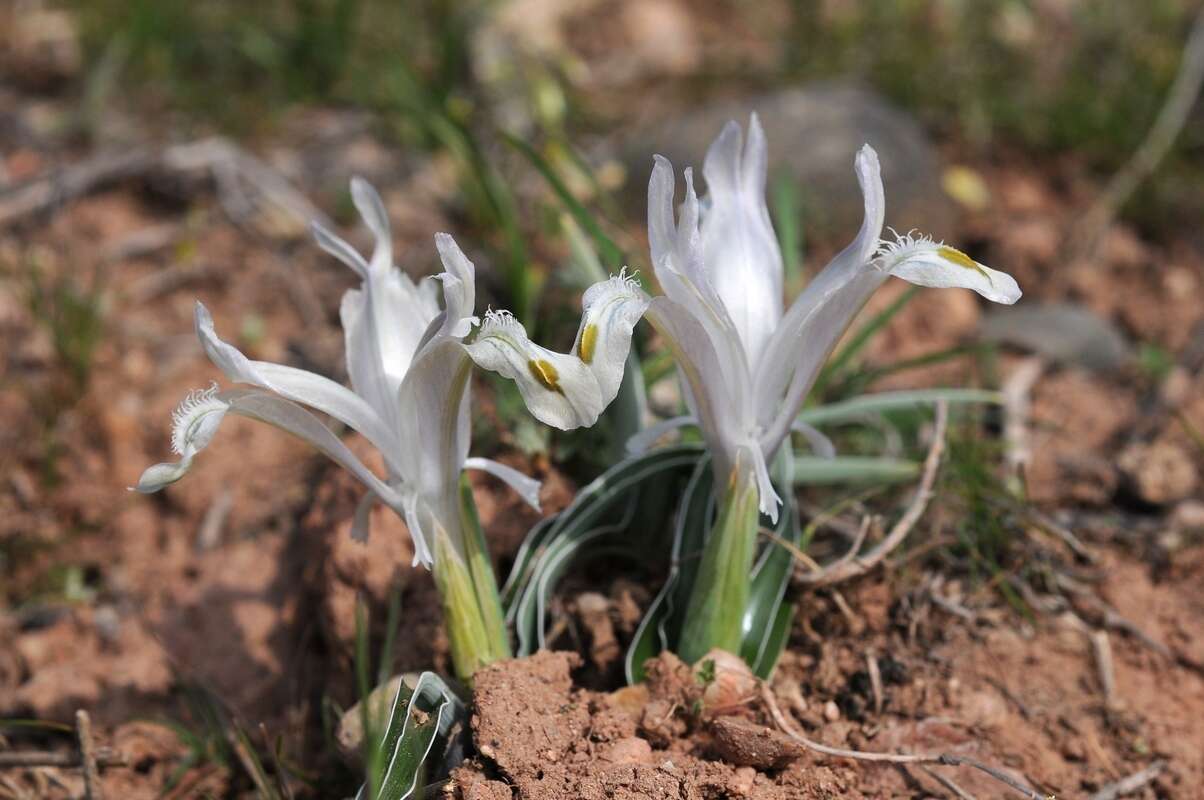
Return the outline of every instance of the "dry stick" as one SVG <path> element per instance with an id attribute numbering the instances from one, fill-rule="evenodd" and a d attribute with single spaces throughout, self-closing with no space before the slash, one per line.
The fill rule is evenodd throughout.
<path id="1" fill-rule="evenodd" d="M 0 229 L 31 215 L 46 212 L 61 204 L 116 182 L 145 176 L 160 169 L 173 173 L 197 171 L 210 172 L 219 186 L 219 196 L 224 209 L 236 222 L 249 205 L 244 194 L 231 191 L 235 181 L 242 181 L 255 189 L 261 197 L 297 220 L 302 231 L 312 219 L 328 224 L 328 218 L 282 176 L 262 161 L 223 138 L 213 137 L 195 142 L 168 146 L 160 149 L 141 147 L 125 153 L 105 153 L 0 193 Z"/>
<path id="2" fill-rule="evenodd" d="M 1115 708 L 1116 700 L 1115 674 L 1111 647 L 1107 632 L 1102 630 L 1097 630 L 1090 633 L 1090 638 L 1100 679 L 1106 708 Z"/>
<path id="3" fill-rule="evenodd" d="M 1083 217 L 1071 241 L 1071 260 L 1087 260 L 1093 256 L 1102 234 L 1139 185 L 1154 171 L 1166 155 L 1184 127 L 1204 81 L 1204 7 L 1197 14 L 1186 44 L 1178 72 L 1155 121 L 1144 139 L 1128 162 L 1114 175 L 1104 192 Z"/>
<path id="4" fill-rule="evenodd" d="M 1001 392 L 1003 396 L 1005 460 L 1007 480 L 1018 482 L 1023 489 L 1027 466 L 1031 459 L 1031 440 L 1029 424 L 1032 388 L 1045 370 L 1044 360 L 1035 356 L 1024 360 L 1011 374 L 1003 384 Z"/>
<path id="5" fill-rule="evenodd" d="M 75 716 L 84 784 L 84 792 L 85 800 L 103 800 L 103 790 L 100 783 L 97 763 L 91 733 L 90 717 L 84 709 L 76 710 Z"/>
<path id="6" fill-rule="evenodd" d="M 960 787 L 957 783 L 926 766 L 922 766 L 919 768 L 961 800 L 977 800 L 974 796 Z"/>
<path id="7" fill-rule="evenodd" d="M 1067 546 L 1073 553 L 1089 563 L 1095 563 L 1099 560 L 1070 529 L 1062 525 L 1048 515 L 1034 508 L 1026 507 L 1025 513 L 1029 520 L 1038 527 L 1055 536 Z"/>
<path id="8" fill-rule="evenodd" d="M 1134 792 L 1148 784 L 1164 770 L 1167 765 L 1165 761 L 1159 760 L 1142 770 L 1118 781 L 1107 785 L 1091 796 L 1090 800 L 1113 800 Z"/>
<path id="9" fill-rule="evenodd" d="M 880 763 L 945 765 L 950 766 L 968 766 L 979 770 L 1010 787 L 1031 800 L 1050 800 L 1050 796 L 1041 795 L 1000 770 L 972 758 L 949 753 L 926 755 L 865 752 L 831 747 L 808 739 L 799 732 L 780 709 L 768 685 L 762 682 L 760 686 L 762 699 L 780 729 L 791 738 L 808 749 L 829 756 Z"/>
<path id="10" fill-rule="evenodd" d="M 870 680 L 874 703 L 875 714 L 881 714 L 883 706 L 883 689 L 881 676 L 876 657 L 872 650 L 866 650 L 865 657 L 867 670 Z"/>
<path id="11" fill-rule="evenodd" d="M 9 768 L 49 767 L 66 768 L 77 768 L 82 766 L 80 754 L 73 752 L 33 751 L 0 751 L 0 769 Z M 99 747 L 93 749 L 94 761 L 100 767 L 128 766 L 127 760 L 123 753 L 106 747 Z"/>
<path id="12" fill-rule="evenodd" d="M 1097 596 L 1093 592 L 1067 576 L 1057 572 L 1055 579 L 1058 586 L 1087 603 L 1094 610 L 1101 615 L 1104 627 L 1124 632 L 1133 637 L 1149 648 L 1170 661 L 1198 673 L 1204 674 L 1204 665 L 1181 653 L 1177 653 L 1168 646 L 1154 638 L 1138 626 L 1121 615 L 1114 608 Z"/>
<path id="13" fill-rule="evenodd" d="M 933 440 L 926 458 L 920 483 L 909 506 L 887 536 L 864 556 L 841 561 L 817 571 L 808 573 L 797 571 L 794 576 L 795 582 L 812 586 L 826 586 L 864 574 L 881 562 L 895 549 L 899 546 L 923 514 L 931 497 L 938 467 L 944 450 L 949 408 L 944 400 L 937 402 Z"/>

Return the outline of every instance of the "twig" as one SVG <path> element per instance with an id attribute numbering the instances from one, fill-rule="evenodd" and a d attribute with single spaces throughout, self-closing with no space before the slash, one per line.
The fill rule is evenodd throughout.
<path id="1" fill-rule="evenodd" d="M 1166 645 L 1152 637 L 1136 625 L 1119 614 L 1115 609 L 1077 582 L 1058 572 L 1055 578 L 1058 586 L 1081 599 L 1100 615 L 1104 626 L 1125 632 L 1137 639 L 1148 647 L 1169 660 L 1181 663 L 1185 660 L 1179 657 Z M 1198 665 L 1187 662 L 1189 666 L 1199 669 Z"/>
<path id="2" fill-rule="evenodd" d="M 825 569 L 830 570 L 838 570 L 850 563 L 858 556 L 861 548 L 865 541 L 872 522 L 872 516 L 866 515 L 862 519 L 860 524 L 846 553 L 834 562 L 826 567 L 820 567 L 821 571 Z"/>
<path id="3" fill-rule="evenodd" d="M 1098 630 L 1090 633 L 1090 638 L 1100 679 L 1106 707 L 1111 708 L 1115 707 L 1116 698 L 1115 675 L 1110 641 L 1106 631 Z"/>
<path id="4" fill-rule="evenodd" d="M 928 764 L 954 766 L 968 766 L 979 770 L 1012 788 L 1031 800 L 1051 800 L 1048 796 L 1039 794 L 1011 776 L 974 758 L 948 753 L 926 755 L 865 752 L 832 747 L 810 740 L 795 728 L 778 706 L 768 686 L 762 682 L 760 686 L 762 699 L 779 728 L 787 735 L 808 749 L 829 756 L 881 763 L 914 764 Z"/>
<path id="5" fill-rule="evenodd" d="M 77 768 L 83 766 L 79 753 L 71 752 L 37 751 L 0 751 L 0 768 L 52 767 L 65 768 Z M 106 747 L 96 747 L 93 752 L 95 764 L 100 767 L 126 767 L 128 763 L 123 753 Z"/>
<path id="6" fill-rule="evenodd" d="M 1037 509 L 1030 507 L 1025 507 L 1024 512 L 1031 522 L 1056 537 L 1066 545 L 1073 553 L 1089 563 L 1095 563 L 1098 559 L 1072 531 L 1059 523 L 1047 514 Z"/>
<path id="7" fill-rule="evenodd" d="M 975 612 L 955 602 L 940 595 L 935 592 L 931 592 L 928 597 L 936 606 L 947 612 L 964 620 L 969 623 L 975 623 L 978 618 Z"/>
<path id="8" fill-rule="evenodd" d="M 920 483 L 907 509 L 885 538 L 864 556 L 837 563 L 811 573 L 796 571 L 794 577 L 795 582 L 812 586 L 824 586 L 847 580 L 866 573 L 886 558 L 893 550 L 899 546 L 923 514 L 931 497 L 936 475 L 944 449 L 948 417 L 948 406 L 943 400 L 936 403 L 936 416 L 932 442 L 925 463 Z"/>
<path id="9" fill-rule="evenodd" d="M 220 543 L 223 528 L 233 506 L 234 494 L 227 486 L 221 490 L 213 502 L 206 511 L 199 526 L 196 542 L 196 550 L 201 551 L 211 550 Z"/>
<path id="10" fill-rule="evenodd" d="M 865 657 L 867 670 L 870 680 L 874 703 L 875 714 L 881 714 L 883 706 L 883 689 L 881 675 L 875 655 L 871 650 L 866 650 Z"/>
<path id="11" fill-rule="evenodd" d="M 1168 764 L 1164 760 L 1154 762 L 1144 769 L 1118 781 L 1107 785 L 1091 796 L 1090 800 L 1113 800 L 1134 792 L 1148 784 L 1162 772 Z"/>
<path id="12" fill-rule="evenodd" d="M 35 179 L 0 193 L 0 230 L 27 216 L 47 211 L 63 202 L 88 193 L 103 186 L 142 175 L 152 168 L 156 160 L 152 153 L 140 148 L 132 152 L 120 153 L 102 153 L 82 163 L 70 166 L 55 172 L 52 176 Z"/>
<path id="13" fill-rule="evenodd" d="M 925 765 L 919 768 L 956 796 L 960 800 L 977 800 L 973 795 L 963 789 L 953 781 Z"/>
<path id="14" fill-rule="evenodd" d="M 240 225 L 256 205 L 242 190 L 243 184 L 252 188 L 260 198 L 296 220 L 298 232 L 306 230 L 309 222 L 316 220 L 328 225 L 328 218 L 273 168 L 226 139 L 214 137 L 194 142 L 172 145 L 158 149 L 143 146 L 124 153 L 105 153 L 0 193 L 0 230 L 28 216 L 49 211 L 59 205 L 116 182 L 142 177 L 162 170 L 170 173 L 209 172 L 213 177 L 223 209 Z"/>
<path id="15" fill-rule="evenodd" d="M 761 699 L 782 732 L 809 750 L 838 758 L 849 758 L 861 761 L 875 761 L 882 764 L 937 764 L 945 766 L 970 766 L 1006 784 L 1030 800 L 1050 800 L 1049 796 L 1037 793 L 1003 771 L 968 756 L 951 753 L 938 753 L 930 755 L 921 755 L 905 753 L 871 753 L 827 746 L 811 740 L 801 734 L 784 714 L 766 683 L 761 683 Z"/>
<path id="16" fill-rule="evenodd" d="M 1187 121 L 1204 81 L 1204 8 L 1197 14 L 1187 41 L 1177 75 L 1153 124 L 1144 139 L 1128 162 L 1115 174 L 1102 194 L 1083 217 L 1071 239 L 1070 260 L 1088 260 L 1093 255 L 1102 234 L 1137 188 L 1157 167 L 1169 151 Z"/>
<path id="17" fill-rule="evenodd" d="M 75 715 L 76 727 L 80 751 L 80 759 L 82 767 L 85 800 L 103 800 L 103 789 L 100 783 L 98 768 L 91 732 L 90 717 L 84 709 L 78 709 Z"/>
<path id="18" fill-rule="evenodd" d="M 1004 383 L 1001 390 L 1003 396 L 1005 457 L 1006 473 L 1009 481 L 1019 481 L 1023 487 L 1026 477 L 1026 468 L 1031 458 L 1031 446 L 1029 424 L 1032 388 L 1045 370 L 1045 363 L 1041 358 L 1034 356 L 1023 361 Z"/>

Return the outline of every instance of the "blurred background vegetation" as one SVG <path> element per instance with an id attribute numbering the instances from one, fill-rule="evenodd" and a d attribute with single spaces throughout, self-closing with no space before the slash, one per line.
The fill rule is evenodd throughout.
<path id="1" fill-rule="evenodd" d="M 1143 139 L 1175 74 L 1196 4 L 1183 0 L 1152 0 L 1140 3 L 1069 0 L 868 0 L 864 2 L 796 0 L 792 2 L 709 2 L 692 9 L 692 15 L 739 19 L 737 31 L 755 56 L 722 57 L 704 40 L 696 71 L 678 81 L 688 94 L 702 85 L 759 88 L 840 76 L 870 84 L 920 117 L 940 138 L 952 137 L 979 154 L 1016 146 L 1035 153 L 1071 152 L 1101 173 L 1116 169 Z M 119 101 L 244 135 L 269 129 L 281 112 L 298 103 L 344 104 L 375 110 L 406 144 L 431 148 L 463 148 L 456 131 L 485 129 L 501 122 L 489 83 L 497 71 L 482 65 L 482 42 L 501 6 L 527 6 L 532 28 L 577 6 L 599 15 L 600 2 L 513 3 L 437 0 L 397 3 L 380 0 L 269 0 L 250 4 L 229 0 L 84 0 L 71 4 L 78 11 L 88 75 L 105 75 Z M 589 110 L 589 88 L 580 86 L 580 51 L 607 46 L 619 33 L 600 24 L 580 42 L 538 48 L 540 58 L 521 63 L 527 53 L 505 52 L 510 72 L 519 71 L 531 122 L 547 131 L 578 133 L 600 122 Z M 1156 178 L 1130 206 L 1130 215 L 1147 224 L 1195 217 L 1204 206 L 1199 196 L 1204 128 L 1190 125 Z"/>

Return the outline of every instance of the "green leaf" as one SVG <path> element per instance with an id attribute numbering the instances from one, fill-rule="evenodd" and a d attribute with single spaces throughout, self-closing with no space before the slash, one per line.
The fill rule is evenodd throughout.
<path id="1" fill-rule="evenodd" d="M 794 485 L 829 485 L 834 484 L 896 482 L 914 479 L 919 473 L 920 463 L 910 460 L 880 457 L 842 456 L 827 458 L 796 453 L 794 458 L 795 466 Z"/>
<path id="2" fill-rule="evenodd" d="M 628 683 L 635 683 L 643 679 L 643 664 L 663 650 L 679 650 L 685 614 L 701 563 L 701 555 L 715 518 L 716 504 L 710 458 L 705 456 L 697 465 L 683 494 L 675 523 L 670 570 L 664 585 L 647 610 L 626 654 L 625 666 Z M 759 550 L 754 563 L 749 600 L 745 606 L 741 654 L 759 676 L 767 677 L 780 655 L 789 627 L 790 613 L 783 611 L 783 600 L 787 589 L 793 556 L 788 548 L 771 541 Z M 780 496 L 792 499 L 785 505 L 773 532 L 775 537 L 797 546 L 801 540 L 799 519 L 792 492 L 782 491 L 781 486 L 790 484 L 790 464 L 786 463 L 782 474 L 777 476 Z"/>
<path id="3" fill-rule="evenodd" d="M 748 603 L 745 610 L 741 655 L 758 677 L 768 678 L 781 653 L 781 646 L 784 642 L 774 636 L 792 570 L 794 553 L 778 541 L 783 541 L 796 547 L 800 544 L 802 533 L 797 506 L 792 491 L 778 493 L 785 499 L 773 537 L 763 549 L 754 567 Z M 784 467 L 783 484 L 790 487 L 792 478 L 792 459 L 783 458 Z"/>
<path id="4" fill-rule="evenodd" d="M 523 656 L 546 644 L 545 622 L 549 596 L 562 576 L 571 568 L 602 555 L 643 563 L 662 556 L 666 542 L 654 535 L 670 512 L 673 488 L 701 457 L 702 448 L 694 444 L 664 448 L 620 462 L 579 492 L 573 503 L 557 516 L 534 527 L 519 552 L 514 569 L 502 593 L 508 619 L 514 623 L 517 642 L 516 653 Z M 640 535 L 630 535 L 638 525 Z"/>
<path id="5" fill-rule="evenodd" d="M 503 139 L 512 147 L 526 157 L 545 179 L 577 223 L 593 238 L 601 254 L 602 259 L 608 268 L 616 269 L 624 265 L 625 259 L 622 251 L 602 229 L 593 215 L 571 192 L 568 187 L 546 159 L 525 141 L 510 134 L 503 134 Z"/>
<path id="6" fill-rule="evenodd" d="M 801 223 L 802 212 L 799 195 L 799 188 L 793 177 L 782 173 L 772 184 L 772 212 L 774 227 L 778 234 L 779 244 L 783 259 L 784 282 L 788 287 L 793 285 L 802 277 L 803 261 L 803 235 Z"/>
<path id="7" fill-rule="evenodd" d="M 695 466 L 682 497 L 675 522 L 669 573 L 661 590 L 647 609 L 628 649 L 625 660 L 626 678 L 631 685 L 644 679 L 643 664 L 663 650 L 673 648 L 677 642 L 683 614 L 682 610 L 692 588 L 710 519 L 713 515 L 713 482 L 709 455 L 704 455 Z"/>
<path id="8" fill-rule="evenodd" d="M 847 400 L 805 409 L 798 415 L 798 421 L 817 426 L 859 422 L 867 415 L 880 414 L 945 401 L 951 405 L 980 403 L 991 404 L 1002 404 L 1004 398 L 1000 392 L 980 389 L 929 389 L 883 392 L 863 395 Z"/>
<path id="9" fill-rule="evenodd" d="M 462 732 L 467 730 L 468 711 L 462 700 L 437 674 L 423 671 L 411 692 L 402 681 L 394 698 L 384 735 L 377 744 L 379 762 L 386 765 L 374 796 L 367 783 L 361 787 L 356 800 L 404 800 L 421 794 L 417 791 L 428 783 L 442 778 L 463 759 L 463 744 L 455 734 L 457 724 Z"/>

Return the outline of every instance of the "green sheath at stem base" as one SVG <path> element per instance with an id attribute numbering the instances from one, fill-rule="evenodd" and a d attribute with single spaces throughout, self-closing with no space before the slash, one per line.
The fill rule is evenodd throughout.
<path id="1" fill-rule="evenodd" d="M 688 663 L 695 663 L 714 647 L 735 654 L 740 654 L 743 637 L 743 617 L 749 600 L 751 575 L 759 519 L 757 486 L 751 475 L 736 474 L 724 497 L 718 518 L 705 546 L 700 567 L 691 594 L 679 642 L 678 655 Z"/>
<path id="2" fill-rule="evenodd" d="M 495 579 L 484 541 L 470 487 L 462 478 L 460 490 L 462 554 L 452 543 L 446 531 L 439 529 L 435 537 L 434 577 L 441 597 L 454 670 L 458 679 L 469 685 L 476 670 L 494 661 L 510 657 L 510 646 Z"/>

